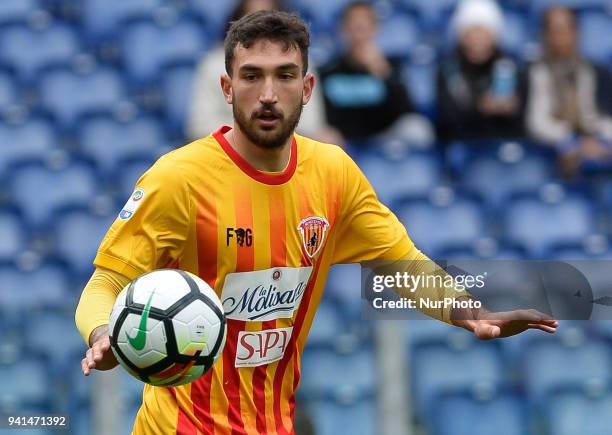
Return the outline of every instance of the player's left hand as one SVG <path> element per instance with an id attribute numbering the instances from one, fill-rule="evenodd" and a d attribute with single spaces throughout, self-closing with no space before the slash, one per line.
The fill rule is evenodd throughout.
<path id="1" fill-rule="evenodd" d="M 523 332 L 528 329 L 535 329 L 543 331 L 547 333 L 555 333 L 558 326 L 558 321 L 545 314 L 533 309 L 519 310 L 504 312 L 481 312 L 478 319 L 469 320 L 465 320 L 467 329 L 472 331 L 479 339 L 486 340 L 497 338 L 509 337 Z"/>
<path id="2" fill-rule="evenodd" d="M 512 336 L 521 333 L 528 329 L 537 329 L 549 333 L 555 333 L 559 325 L 557 321 L 548 315 L 533 309 L 516 310 L 504 312 L 492 312 L 482 308 L 477 310 L 467 309 L 462 309 L 454 310 L 451 315 L 452 323 L 457 326 L 462 327 L 472 332 L 480 339 L 487 340 Z"/>

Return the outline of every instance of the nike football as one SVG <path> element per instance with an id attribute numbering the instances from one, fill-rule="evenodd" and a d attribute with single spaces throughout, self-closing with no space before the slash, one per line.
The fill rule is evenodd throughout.
<path id="1" fill-rule="evenodd" d="M 211 287 L 197 276 L 181 270 L 163 269 L 147 273 L 135 279 L 122 290 L 117 298 L 110 316 L 109 327 L 111 348 L 119 363 L 132 375 L 142 381 L 156 386 L 176 386 L 194 381 L 209 370 L 223 350 L 226 336 L 226 323 L 221 302 Z"/>

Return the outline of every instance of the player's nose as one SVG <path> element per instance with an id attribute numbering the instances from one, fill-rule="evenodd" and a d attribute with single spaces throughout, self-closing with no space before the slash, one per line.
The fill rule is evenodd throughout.
<path id="1" fill-rule="evenodd" d="M 267 78 L 264 82 L 260 94 L 260 102 L 263 104 L 272 104 L 277 102 L 278 100 L 273 81 L 271 78 Z"/>

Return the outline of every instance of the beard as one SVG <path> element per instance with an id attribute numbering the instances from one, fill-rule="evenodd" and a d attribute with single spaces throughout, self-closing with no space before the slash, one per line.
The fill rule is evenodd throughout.
<path id="1" fill-rule="evenodd" d="M 285 117 L 284 113 L 278 110 L 272 105 L 264 105 L 260 108 L 252 113 L 249 118 L 236 104 L 232 105 L 233 116 L 240 129 L 251 142 L 260 148 L 269 149 L 274 149 L 283 146 L 294 131 L 300 119 L 303 107 L 300 98 L 300 103 L 290 112 L 288 117 Z M 258 126 L 257 121 L 264 113 L 277 119 L 278 121 L 277 125 L 269 129 Z"/>

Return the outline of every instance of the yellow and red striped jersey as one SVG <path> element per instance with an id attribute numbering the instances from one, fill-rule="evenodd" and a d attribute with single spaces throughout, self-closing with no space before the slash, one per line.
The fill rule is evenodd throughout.
<path id="1" fill-rule="evenodd" d="M 331 265 L 378 259 L 419 258 L 420 254 L 395 216 L 378 201 L 372 188 L 356 165 L 341 148 L 295 135 L 292 142 L 289 163 L 283 172 L 266 174 L 251 167 L 231 146 L 223 136 L 231 127 L 224 127 L 213 134 L 171 152 L 159 159 L 139 180 L 131 199 L 107 233 L 94 262 L 96 266 L 114 270 L 132 279 L 151 270 L 168 267 L 178 268 L 197 274 L 215 289 L 223 304 L 227 318 L 227 340 L 222 355 L 209 372 L 193 383 L 178 387 L 145 386 L 142 406 L 135 420 L 134 434 L 293 434 L 294 397 L 300 378 L 300 358 Z"/>

